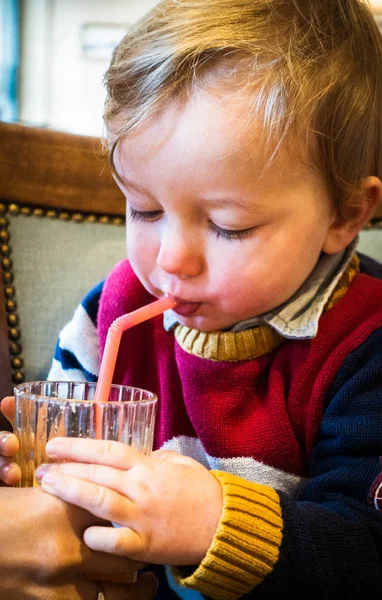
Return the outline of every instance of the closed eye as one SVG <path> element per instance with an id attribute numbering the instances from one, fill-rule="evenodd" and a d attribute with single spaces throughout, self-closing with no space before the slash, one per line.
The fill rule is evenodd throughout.
<path id="1" fill-rule="evenodd" d="M 211 222 L 209 222 L 210 228 L 215 235 L 219 238 L 222 238 L 228 240 L 241 240 L 251 235 L 256 228 L 257 227 L 253 227 L 241 230 L 230 230 L 222 228 Z M 152 211 L 138 211 L 130 206 L 128 209 L 129 212 L 128 217 L 131 221 L 150 222 L 155 222 L 162 216 L 163 212 L 162 210 Z"/>
<path id="2" fill-rule="evenodd" d="M 223 238 L 229 240 L 241 240 L 245 238 L 250 236 L 257 227 L 253 227 L 241 230 L 231 230 L 225 229 L 218 227 L 215 223 L 210 222 L 210 226 L 214 234 L 219 238 Z"/>
<path id="3" fill-rule="evenodd" d="M 132 221 L 137 221 L 150 222 L 155 221 L 162 215 L 163 211 L 160 210 L 156 211 L 138 211 L 130 206 L 128 209 L 129 211 L 128 218 Z"/>

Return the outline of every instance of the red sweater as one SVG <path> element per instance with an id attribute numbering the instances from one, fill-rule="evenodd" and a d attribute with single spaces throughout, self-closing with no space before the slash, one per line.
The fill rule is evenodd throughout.
<path id="1" fill-rule="evenodd" d="M 344 297 L 321 317 L 317 337 L 312 340 L 287 340 L 270 351 L 253 359 L 215 361 L 194 355 L 180 346 L 173 332 L 164 331 L 161 316 L 127 331 L 123 336 L 113 382 L 142 387 L 159 394 L 159 406 L 156 427 L 155 446 L 159 447 L 171 440 L 186 440 L 183 450 L 195 448 L 193 440 L 199 444 L 196 458 L 200 459 L 200 448 L 205 449 L 205 463 L 226 470 L 239 474 L 248 473 L 247 479 L 290 492 L 287 496 L 279 491 L 284 533 L 278 559 L 257 592 L 265 588 L 270 599 L 283 580 L 287 590 L 312 592 L 321 586 L 326 598 L 338 592 L 334 571 L 344 580 L 350 595 L 354 589 L 354 576 L 367 580 L 362 590 L 382 589 L 382 578 L 376 541 L 370 539 L 369 520 L 375 530 L 375 518 L 366 504 L 367 491 L 378 469 L 378 457 L 382 448 L 375 447 L 375 427 L 380 433 L 382 446 L 382 399 L 380 386 L 375 398 L 359 400 L 362 386 L 357 378 L 366 359 L 361 350 L 379 333 L 382 323 L 382 282 L 361 273 L 355 277 Z M 105 283 L 98 312 L 98 326 L 101 350 L 105 343 L 108 327 L 116 318 L 153 300 L 134 275 L 127 260 L 115 268 Z M 367 561 L 344 549 L 350 539 L 357 520 L 365 524 L 357 528 L 357 539 L 367 546 Z M 331 523 L 330 531 L 322 535 L 318 526 L 329 509 Z M 362 380 L 366 388 L 375 375 L 374 356 L 370 356 L 371 375 Z M 349 506 L 353 506 L 348 530 L 343 530 L 342 515 L 348 515 Z M 295 475 L 295 485 L 282 487 L 279 473 L 287 479 Z M 307 575 L 310 569 L 302 566 L 311 552 L 312 558 L 312 576 Z M 306 518 L 307 501 L 314 503 Z M 297 581 L 301 576 L 303 583 L 291 585 L 292 578 Z M 326 550 L 326 558 L 320 557 L 321 548 Z M 349 380 L 354 381 L 354 388 L 346 387 Z M 305 540 L 306 528 L 310 528 L 309 539 Z M 270 469 L 264 479 L 264 466 Z M 382 522 L 378 526 L 382 540 Z M 362 420 L 362 428 L 358 431 L 357 426 Z M 355 509 L 354 501 L 362 506 Z M 370 410 L 364 410 L 369 402 Z"/>

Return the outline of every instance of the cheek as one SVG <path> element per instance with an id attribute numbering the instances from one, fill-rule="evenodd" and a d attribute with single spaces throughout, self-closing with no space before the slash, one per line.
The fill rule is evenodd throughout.
<path id="1" fill-rule="evenodd" d="M 126 240 L 127 256 L 131 263 L 133 268 L 136 273 L 141 273 L 151 269 L 156 262 L 158 248 L 156 243 L 152 236 L 148 235 L 146 231 L 141 231 L 139 227 L 131 226 L 126 228 Z"/>
<path id="2" fill-rule="evenodd" d="M 213 258 L 209 260 L 209 278 L 210 288 L 224 306 L 229 310 L 230 306 L 244 301 L 251 289 L 253 293 L 254 286 L 258 287 L 258 279 L 261 268 L 254 256 L 252 252 L 246 253 L 242 248 L 228 247 L 228 250 L 221 245 L 219 249 L 215 252 Z"/>

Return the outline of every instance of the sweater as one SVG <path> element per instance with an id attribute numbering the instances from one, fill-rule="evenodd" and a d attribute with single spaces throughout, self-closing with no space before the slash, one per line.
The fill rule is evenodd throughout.
<path id="1" fill-rule="evenodd" d="M 361 273 L 353 277 L 346 293 L 336 288 L 327 310 L 320 320 L 317 336 L 312 340 L 284 340 L 262 327 L 238 333 L 218 332 L 206 335 L 178 326 L 174 333 L 164 331 L 160 317 L 145 323 L 123 334 L 114 382 L 145 387 L 157 393 L 160 399 L 156 428 L 156 446 L 176 449 L 196 458 L 210 468 L 222 485 L 224 502 L 222 515 L 212 544 L 204 560 L 193 569 L 183 569 L 172 573 L 181 584 L 213 598 L 284 598 L 289 593 L 295 596 L 358 598 L 361 593 L 368 598 L 382 590 L 380 555 L 382 548 L 382 516 L 367 504 L 367 492 L 378 471 L 378 456 L 381 452 L 382 428 L 380 369 L 382 365 L 382 282 Z M 103 286 L 82 305 L 86 315 L 94 314 L 88 306 L 97 304 L 98 337 L 102 349 L 109 325 L 115 318 L 152 300 L 136 278 L 128 262 L 124 261 L 116 267 Z M 67 350 L 57 351 L 56 362 L 79 371 L 89 359 L 85 348 L 75 356 L 68 347 L 70 327 L 62 337 Z"/>

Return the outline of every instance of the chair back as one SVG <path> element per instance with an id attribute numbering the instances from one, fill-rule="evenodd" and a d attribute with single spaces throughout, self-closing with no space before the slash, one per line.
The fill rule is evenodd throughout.
<path id="1" fill-rule="evenodd" d="M 91 287 L 106 276 L 114 264 L 126 256 L 124 225 L 125 202 L 122 194 L 112 178 L 108 161 L 98 138 L 88 137 L 0 122 L 0 262 L 2 282 L 0 289 L 0 398 L 11 393 L 14 385 L 25 380 L 45 379 L 49 370 L 59 331 L 71 317 L 76 306 Z"/>
<path id="2" fill-rule="evenodd" d="M 0 398 L 11 393 L 14 385 L 23 381 L 45 379 L 49 370 L 58 334 L 88 290 L 106 275 L 114 264 L 126 256 L 124 225 L 125 202 L 122 194 L 112 178 L 109 165 L 98 138 L 88 137 L 0 122 L 0 272 L 2 279 L 0 290 Z M 360 238 L 360 250 L 382 262 L 382 206 Z"/>

